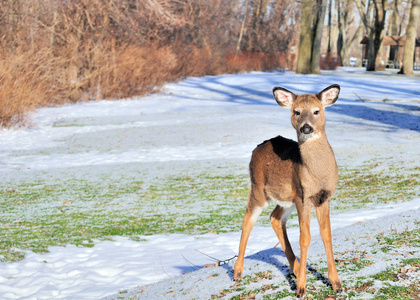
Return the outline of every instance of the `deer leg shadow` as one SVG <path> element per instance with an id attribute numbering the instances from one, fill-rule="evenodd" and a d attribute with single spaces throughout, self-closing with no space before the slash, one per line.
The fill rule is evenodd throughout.
<path id="1" fill-rule="evenodd" d="M 296 277 L 293 273 L 288 263 L 284 263 L 279 260 L 279 257 L 283 257 L 287 260 L 285 255 L 283 251 L 279 248 L 272 248 L 260 251 L 251 255 L 246 257 L 245 259 L 248 260 L 260 261 L 275 266 L 286 279 L 292 291 L 296 293 Z M 326 286 L 332 289 L 332 286 L 328 278 L 326 277 L 319 271 L 309 264 L 307 264 L 307 268 L 309 272 L 313 275 Z M 231 264 L 225 264 L 221 266 L 227 271 L 229 277 L 233 282 L 233 268 Z M 299 257 L 296 258 L 300 261 Z"/>

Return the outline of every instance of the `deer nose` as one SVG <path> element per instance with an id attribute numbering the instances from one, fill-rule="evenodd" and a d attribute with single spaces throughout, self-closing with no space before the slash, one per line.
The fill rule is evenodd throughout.
<path id="1" fill-rule="evenodd" d="M 300 128 L 300 132 L 304 134 L 309 134 L 313 133 L 313 129 L 309 124 L 305 124 Z"/>

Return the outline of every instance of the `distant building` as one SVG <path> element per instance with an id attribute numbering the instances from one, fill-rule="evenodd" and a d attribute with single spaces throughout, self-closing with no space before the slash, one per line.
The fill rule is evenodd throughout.
<path id="1" fill-rule="evenodd" d="M 403 47 L 405 46 L 406 36 L 384 36 L 383 41 L 383 46 L 389 46 L 389 54 L 387 54 L 387 60 L 382 62 L 386 68 L 400 68 L 402 63 L 403 55 Z M 416 38 L 416 46 L 414 58 L 414 62 L 413 66 L 415 70 L 420 70 L 420 38 Z M 366 35 L 365 35 L 360 43 L 364 46 L 363 55 L 363 66 L 367 65 L 367 56 L 368 46 L 367 48 L 368 39 Z"/>

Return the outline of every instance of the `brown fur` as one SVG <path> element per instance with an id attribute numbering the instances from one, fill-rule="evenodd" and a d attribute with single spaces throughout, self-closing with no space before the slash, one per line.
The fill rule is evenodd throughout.
<path id="1" fill-rule="evenodd" d="M 325 122 L 324 107 L 334 104 L 338 97 L 339 85 L 332 85 L 314 96 L 309 94 L 297 96 L 289 91 L 278 87 L 273 89 L 274 96 L 279 105 L 291 109 L 292 114 L 291 121 L 298 135 L 298 143 L 280 136 L 271 139 L 261 144 L 253 151 L 250 164 L 251 191 L 246 212 L 244 218 L 238 258 L 235 264 L 234 279 L 239 281 L 242 277 L 243 265 L 246 245 L 251 231 L 258 216 L 270 201 L 276 201 L 277 205 L 271 215 L 272 226 L 276 233 L 293 272 L 297 277 L 297 296 L 305 294 L 306 282 L 306 267 L 307 253 L 310 241 L 310 220 L 311 206 L 314 205 L 320 226 L 320 230 L 327 254 L 329 279 L 335 291 L 341 289 L 341 284 L 336 271 L 332 249 L 329 213 L 329 202 L 335 190 L 338 180 L 338 171 L 333 151 L 328 142 L 325 132 Z M 295 206 L 298 213 L 300 229 L 300 243 L 301 249 L 300 262 L 296 259 L 287 236 L 286 227 L 287 218 Z"/>

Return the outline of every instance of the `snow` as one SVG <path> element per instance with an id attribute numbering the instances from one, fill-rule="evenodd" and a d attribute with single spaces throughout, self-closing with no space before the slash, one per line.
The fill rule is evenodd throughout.
<path id="1" fill-rule="evenodd" d="M 152 169 L 154 164 L 193 163 L 198 165 L 204 161 L 214 163 L 234 161 L 246 166 L 253 148 L 264 140 L 279 134 L 295 139 L 295 133 L 290 124 L 290 113 L 276 105 L 271 91 L 274 86 L 280 86 L 297 93 L 316 93 L 331 84 L 341 84 L 340 98 L 334 106 L 327 108 L 327 134 L 340 166 L 359 166 L 378 157 L 418 166 L 420 133 L 419 111 L 420 87 L 418 76 L 406 77 L 383 73 L 368 73 L 356 68 L 325 72 L 321 75 L 296 75 L 290 72 L 255 72 L 244 74 L 188 78 L 182 81 L 165 85 L 162 92 L 142 98 L 113 101 L 97 101 L 40 109 L 32 114 L 32 124 L 30 128 L 0 131 L 0 170 L 4 181 L 16 176 L 31 176 L 33 171 L 70 169 L 80 167 L 114 166 L 137 163 Z M 193 271 L 212 261 L 207 255 L 221 259 L 227 259 L 237 254 L 240 232 L 217 235 L 158 235 L 145 237 L 146 241 L 137 242 L 123 237 L 115 237 L 114 241 L 97 242 L 93 248 L 83 248 L 70 245 L 63 247 L 51 247 L 49 253 L 43 254 L 28 253 L 23 261 L 16 263 L 0 263 L 0 299 L 98 299 L 116 294 L 119 290 L 152 284 L 163 280 L 172 279 L 184 273 Z M 378 219 L 420 208 L 420 198 L 407 202 L 373 207 L 369 210 L 353 211 L 332 216 L 332 227 L 335 232 L 361 221 Z M 255 227 L 252 233 L 246 255 L 256 255 L 278 243 L 272 228 Z M 291 228 L 288 234 L 293 245 L 298 241 L 298 228 Z M 313 220 L 311 231 L 315 240 L 318 233 L 317 222 Z M 158 172 L 175 172 L 161 167 Z"/>

